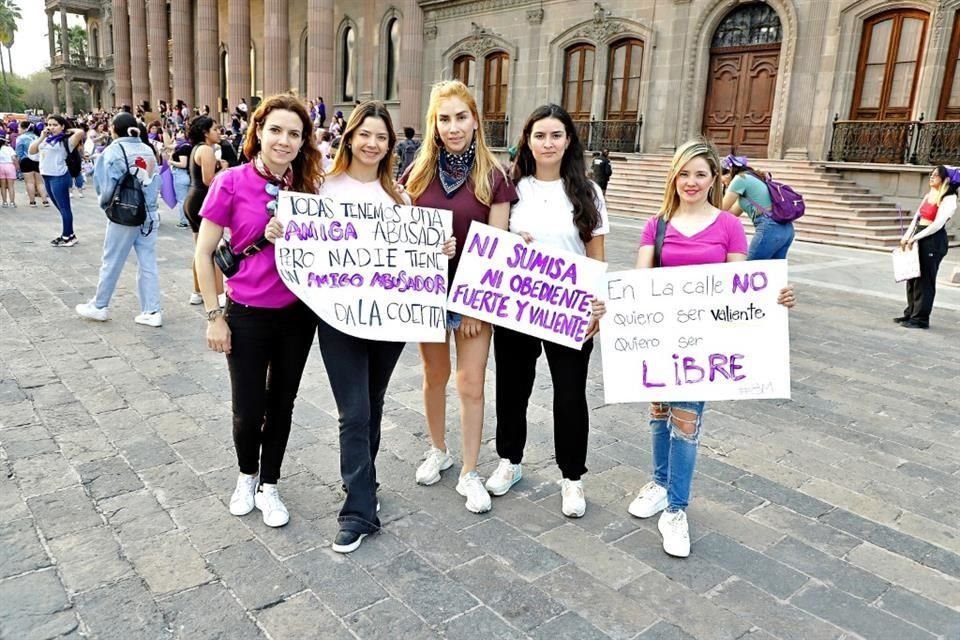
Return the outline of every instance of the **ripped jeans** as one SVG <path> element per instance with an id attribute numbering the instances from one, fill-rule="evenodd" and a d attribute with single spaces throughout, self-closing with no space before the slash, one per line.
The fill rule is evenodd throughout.
<path id="1" fill-rule="evenodd" d="M 689 501 L 692 478 L 694 472 L 702 425 L 705 402 L 666 402 L 650 404 L 650 421 L 652 436 L 653 468 L 653 480 L 659 485 L 666 488 L 668 502 L 667 511 L 673 512 L 686 509 Z"/>

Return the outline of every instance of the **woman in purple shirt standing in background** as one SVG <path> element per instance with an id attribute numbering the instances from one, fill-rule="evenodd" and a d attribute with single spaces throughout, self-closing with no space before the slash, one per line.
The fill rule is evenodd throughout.
<path id="1" fill-rule="evenodd" d="M 698 139 L 680 146 L 675 153 L 669 172 L 661 211 L 647 222 L 642 235 L 636 268 L 670 267 L 744 261 L 747 253 L 747 241 L 742 225 L 736 216 L 720 208 L 723 195 L 720 159 L 715 149 L 707 142 Z M 705 402 L 655 402 L 650 405 L 653 460 L 653 480 L 643 487 L 627 511 L 640 519 L 662 513 L 658 525 L 665 553 L 678 557 L 688 557 L 690 550 L 689 532 L 685 511 L 687 507 L 700 437 Z M 655 241 L 660 218 L 666 223 L 659 266 L 655 263 Z M 792 286 L 780 291 L 778 302 L 789 308 L 796 303 Z"/>

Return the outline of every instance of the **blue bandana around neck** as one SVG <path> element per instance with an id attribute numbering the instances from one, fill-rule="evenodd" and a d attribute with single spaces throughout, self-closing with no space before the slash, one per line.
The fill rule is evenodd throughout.
<path id="1" fill-rule="evenodd" d="M 447 197 L 451 198 L 468 179 L 472 170 L 475 158 L 476 138 L 474 138 L 469 146 L 462 154 L 454 154 L 447 152 L 445 148 L 441 147 L 438 168 L 441 184 Z"/>

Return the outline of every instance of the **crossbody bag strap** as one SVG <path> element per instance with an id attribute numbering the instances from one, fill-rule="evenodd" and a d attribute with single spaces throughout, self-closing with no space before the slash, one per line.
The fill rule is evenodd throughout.
<path id="1" fill-rule="evenodd" d="M 654 248 L 654 267 L 662 267 L 662 252 L 665 236 L 667 223 L 664 217 L 662 215 L 658 216 Z"/>

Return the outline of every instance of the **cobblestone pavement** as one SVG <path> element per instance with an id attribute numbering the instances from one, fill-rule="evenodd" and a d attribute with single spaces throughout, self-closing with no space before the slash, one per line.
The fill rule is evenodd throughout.
<path id="1" fill-rule="evenodd" d="M 388 394 L 379 472 L 384 530 L 347 558 L 329 551 L 340 501 L 335 409 L 319 356 L 312 353 L 298 403 L 280 490 L 291 512 L 290 525 L 275 531 L 264 526 L 257 512 L 242 518 L 230 517 L 226 505 L 235 477 L 227 372 L 223 359 L 205 349 L 200 309 L 189 306 L 191 235 L 167 222 L 159 232 L 165 326 L 159 329 L 137 326 L 133 259 L 124 275 L 107 324 L 82 321 L 72 307 L 89 299 L 95 286 L 104 221 L 90 193 L 77 203 L 79 246 L 56 250 L 47 245 L 60 226 L 54 210 L 4 209 L 0 218 L 0 632 L 8 640 L 57 638 L 392 639 L 448 638 L 647 639 L 960 638 L 960 367 L 960 290 L 943 289 L 930 331 L 907 331 L 889 321 L 901 309 L 901 287 L 889 282 L 888 255 L 797 245 L 790 263 L 802 305 L 791 314 L 793 400 L 710 404 L 690 515 L 693 550 L 689 560 L 672 559 L 662 552 L 655 522 L 632 519 L 625 510 L 635 491 L 648 480 L 649 440 L 642 406 L 602 406 L 599 352 L 590 379 L 592 422 L 586 517 L 575 521 L 561 516 L 552 445 L 550 378 L 542 368 L 534 394 L 524 479 L 486 515 L 470 514 L 454 490 L 455 466 L 436 487 L 418 487 L 412 477 L 426 445 L 417 352 L 407 347 Z M 629 266 L 639 232 L 634 222 L 618 221 L 608 243 L 613 266 Z M 490 386 L 482 472 L 489 473 L 495 463 Z M 451 448 L 459 453 L 458 416 L 452 401 L 449 419 Z"/>

